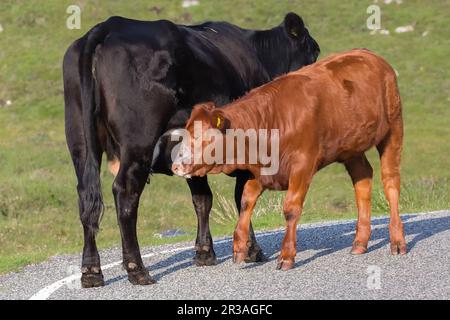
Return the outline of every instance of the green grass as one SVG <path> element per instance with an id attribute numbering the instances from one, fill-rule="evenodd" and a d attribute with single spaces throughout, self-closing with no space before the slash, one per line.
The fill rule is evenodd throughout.
<path id="1" fill-rule="evenodd" d="M 373 0 L 323 0 L 319 1 L 285 0 L 250 1 L 244 0 L 202 1 L 200 6 L 183 9 L 180 1 L 118 1 L 2 0 L 0 4 L 0 23 L 4 29 L 0 36 L 0 273 L 16 270 L 24 265 L 38 262 L 58 253 L 80 252 L 82 245 L 82 235 L 78 215 L 74 173 L 64 140 L 61 68 L 62 57 L 69 44 L 98 22 L 112 15 L 151 20 L 163 18 L 186 24 L 208 20 L 225 20 L 249 28 L 266 28 L 279 24 L 287 11 L 294 11 L 304 16 L 312 34 L 322 46 L 322 58 L 330 53 L 365 46 L 384 56 L 399 73 L 399 82 L 404 105 L 405 141 L 402 168 L 403 189 L 401 207 L 402 213 L 450 208 L 450 43 L 449 0 L 407 0 L 401 5 L 381 5 L 383 27 L 391 31 L 390 36 L 370 35 L 365 27 L 366 9 Z M 158 244 L 167 241 L 194 240 L 196 221 L 188 189 L 183 180 L 156 175 L 142 196 L 139 219 L 139 238 L 142 245 Z M 332 165 L 317 174 L 309 191 L 302 222 L 337 219 L 355 218 L 356 212 L 350 180 L 342 166 Z M 212 231 L 214 235 L 230 235 L 236 221 L 232 213 L 233 179 L 221 175 L 209 178 L 216 197 L 212 217 Z M 102 174 L 106 208 L 98 240 L 100 248 L 121 244 L 111 194 L 112 178 L 105 170 Z M 266 193 L 259 202 L 254 219 L 257 230 L 282 226 L 284 222 L 280 210 L 284 193 Z M 388 211 L 379 180 L 379 161 L 375 151 L 370 151 L 369 158 L 376 174 L 373 196 L 373 215 L 384 215 Z M 82 30 L 66 30 L 66 7 L 71 4 L 79 4 L 82 9 Z M 188 235 L 168 240 L 161 240 L 154 236 L 156 232 L 177 227 L 183 229 Z M 394 28 L 416 22 L 414 33 L 396 34 Z M 163 10 L 158 14 L 150 9 L 156 5 Z M 5 106 L 5 100 L 11 100 L 13 105 Z M 423 31 L 430 31 L 427 37 L 422 36 Z"/>

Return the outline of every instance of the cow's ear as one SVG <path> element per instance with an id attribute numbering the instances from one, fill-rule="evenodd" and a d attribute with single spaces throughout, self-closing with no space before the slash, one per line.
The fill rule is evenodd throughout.
<path id="1" fill-rule="evenodd" d="M 219 110 L 215 110 L 217 111 L 213 111 L 211 115 L 211 127 L 219 130 L 223 133 L 225 133 L 226 129 L 229 129 L 230 127 L 230 121 L 226 118 L 223 115 Z"/>
<path id="2" fill-rule="evenodd" d="M 284 27 L 287 34 L 292 38 L 302 38 L 303 35 L 305 31 L 305 28 L 304 23 L 301 17 L 296 14 L 291 12 L 287 14 L 284 20 Z"/>

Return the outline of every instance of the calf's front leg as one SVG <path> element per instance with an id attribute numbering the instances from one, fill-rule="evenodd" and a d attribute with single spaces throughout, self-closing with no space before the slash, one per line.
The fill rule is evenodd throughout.
<path id="1" fill-rule="evenodd" d="M 301 216 L 304 200 L 313 175 L 313 170 L 307 169 L 295 170 L 293 175 L 291 173 L 288 190 L 285 200 L 283 209 L 286 222 L 286 232 L 283 240 L 281 253 L 278 259 L 277 269 L 282 270 L 288 270 L 294 267 L 296 252 L 296 235 L 297 223 Z"/>
<path id="2" fill-rule="evenodd" d="M 249 240 L 249 236 L 251 217 L 257 200 L 264 190 L 261 184 L 255 178 L 247 181 L 244 187 L 243 194 L 242 194 L 239 219 L 234 233 L 233 244 L 233 259 L 235 263 L 239 263 L 243 261 L 247 258 L 251 244 Z"/>

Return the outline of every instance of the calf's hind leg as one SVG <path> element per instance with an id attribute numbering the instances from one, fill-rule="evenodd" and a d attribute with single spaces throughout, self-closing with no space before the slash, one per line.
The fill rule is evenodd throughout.
<path id="1" fill-rule="evenodd" d="M 372 184 L 373 170 L 365 155 L 364 154 L 353 158 L 345 162 L 345 166 L 352 180 L 355 191 L 355 195 L 358 212 L 358 219 L 356 229 L 356 235 L 351 250 L 351 254 L 362 254 L 366 252 L 371 232 L 371 223 L 370 219 L 371 207 L 371 196 Z"/>
<path id="2" fill-rule="evenodd" d="M 403 132 L 401 120 L 393 124 L 389 134 L 377 147 L 381 160 L 381 172 L 385 195 L 389 203 L 390 209 L 390 222 L 389 226 L 391 247 L 391 253 L 394 255 L 407 253 L 407 248 L 404 233 L 403 224 L 400 217 L 399 212 L 400 180 L 400 164 Z"/>

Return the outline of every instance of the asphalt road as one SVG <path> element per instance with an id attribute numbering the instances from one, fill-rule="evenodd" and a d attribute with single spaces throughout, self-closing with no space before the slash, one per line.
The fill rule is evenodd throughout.
<path id="1" fill-rule="evenodd" d="M 391 256 L 389 252 L 387 218 L 374 219 L 372 237 L 368 254 L 353 257 L 349 252 L 354 234 L 355 221 L 301 225 L 298 231 L 298 251 L 295 269 L 286 272 L 275 270 L 277 257 L 284 232 L 279 230 L 258 234 L 258 241 L 269 258 L 268 262 L 251 264 L 234 265 L 231 258 L 232 246 L 230 238 L 216 239 L 215 246 L 219 262 L 215 267 L 196 267 L 192 265 L 193 250 L 192 243 L 184 243 L 146 248 L 142 250 L 144 262 L 158 284 L 142 287 L 130 285 L 120 265 L 121 251 L 118 247 L 101 251 L 102 265 L 106 283 L 106 287 L 90 289 L 79 289 L 79 273 L 80 255 L 69 255 L 57 256 L 42 264 L 25 267 L 20 273 L 9 274 L 0 277 L 0 299 L 213 299 L 450 299 L 450 210 L 431 213 L 406 215 L 402 216 L 406 230 L 409 254 L 405 256 Z"/>

